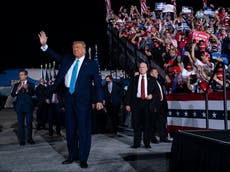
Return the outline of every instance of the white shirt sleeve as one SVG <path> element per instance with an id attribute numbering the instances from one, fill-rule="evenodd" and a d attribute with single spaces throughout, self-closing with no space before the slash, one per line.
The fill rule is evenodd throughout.
<path id="1" fill-rule="evenodd" d="M 48 45 L 46 44 L 42 46 L 41 45 L 41 50 L 44 51 L 46 51 L 48 49 Z"/>

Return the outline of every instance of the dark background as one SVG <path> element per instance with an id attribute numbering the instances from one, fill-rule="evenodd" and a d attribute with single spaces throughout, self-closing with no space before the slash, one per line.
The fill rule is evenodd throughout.
<path id="1" fill-rule="evenodd" d="M 0 22 L 1 34 L 0 38 L 1 42 L 0 60 L 1 58 L 0 67 L 0 71 L 10 68 L 32 67 L 39 68 L 41 64 L 51 61 L 50 58 L 40 51 L 40 46 L 38 37 L 38 33 L 42 30 L 46 31 L 48 38 L 48 45 L 61 54 L 71 53 L 71 45 L 74 40 L 83 40 L 86 42 L 88 47 L 94 47 L 96 43 L 98 46 L 99 59 L 102 69 L 109 66 L 108 65 L 109 60 L 106 33 L 106 25 L 105 21 L 106 13 L 104 2 L 104 0 L 82 0 L 70 1 L 66 0 L 64 1 L 37 1 L 27 2 L 21 1 L 16 3 L 11 1 L 4 2 L 4 4 L 0 4 Z M 139 0 L 111 0 L 112 7 L 116 13 L 121 5 L 129 6 L 129 4 L 136 4 L 139 8 Z M 202 8 L 202 0 L 197 1 L 193 0 L 177 0 L 178 8 L 181 8 L 182 5 L 191 6 L 195 8 Z M 229 1 L 219 1 L 209 0 L 215 5 L 221 6 L 219 5 L 229 6 Z M 154 8 L 155 2 L 154 0 L 147 0 L 148 5 L 152 8 Z"/>

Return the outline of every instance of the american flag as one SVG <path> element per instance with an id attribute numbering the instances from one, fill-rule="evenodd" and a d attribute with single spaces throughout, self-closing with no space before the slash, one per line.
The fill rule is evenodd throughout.
<path id="1" fill-rule="evenodd" d="M 53 77 L 55 81 L 57 74 L 56 73 L 55 64 L 55 60 L 53 63 Z"/>
<path id="2" fill-rule="evenodd" d="M 146 4 L 146 0 L 140 0 L 141 6 L 141 14 L 147 13 L 148 12 L 148 8 Z"/>
<path id="3" fill-rule="evenodd" d="M 171 2 L 176 8 L 176 0 L 171 0 Z"/>
<path id="4" fill-rule="evenodd" d="M 45 64 L 45 74 L 44 78 L 45 82 L 45 85 L 48 86 L 50 82 L 50 79 L 48 71 L 47 64 Z"/>
<path id="5" fill-rule="evenodd" d="M 41 67 L 41 78 L 44 79 L 43 66 L 42 64 Z"/>
<path id="6" fill-rule="evenodd" d="M 207 5 L 207 0 L 203 0 L 203 7 L 205 8 Z"/>
<path id="7" fill-rule="evenodd" d="M 52 68 L 51 67 L 51 63 L 49 63 L 48 73 L 49 75 L 49 83 L 51 86 L 53 79 L 51 72 Z"/>
<path id="8" fill-rule="evenodd" d="M 106 9 L 107 15 L 108 17 L 110 15 L 111 9 L 111 4 L 110 0 L 105 0 Z"/>
<path id="9" fill-rule="evenodd" d="M 168 105 L 169 111 L 167 119 L 169 132 L 173 132 L 178 130 L 201 129 L 205 129 L 206 127 L 206 117 L 205 102 L 205 98 L 204 94 L 192 93 L 190 94 L 170 94 L 167 99 L 168 99 Z M 209 110 L 208 114 L 209 118 L 209 128 L 212 129 L 224 129 L 224 118 L 223 93 L 221 92 L 218 92 L 214 93 L 210 93 L 209 96 L 209 100 L 208 104 Z M 230 107 L 230 92 L 228 92 L 227 95 L 227 107 Z M 228 129 L 230 126 L 230 117 L 228 120 Z M 230 110 L 228 110 L 228 115 L 230 115 Z"/>
<path id="10" fill-rule="evenodd" d="M 100 66 L 99 62 L 98 57 L 97 45 L 95 45 L 95 58 L 94 59 L 98 67 L 100 77 L 102 80 L 102 74 L 101 73 Z"/>

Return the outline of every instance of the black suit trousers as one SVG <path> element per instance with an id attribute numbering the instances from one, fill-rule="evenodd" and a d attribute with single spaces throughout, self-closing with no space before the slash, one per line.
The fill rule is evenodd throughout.
<path id="1" fill-rule="evenodd" d="M 149 145 L 150 143 L 150 128 L 151 124 L 149 106 L 149 102 L 148 100 L 144 100 L 138 99 L 135 107 L 133 110 L 133 114 L 132 118 L 134 133 L 134 145 L 139 146 L 140 146 L 142 138 L 142 132 L 143 134 L 143 141 L 145 145 Z"/>

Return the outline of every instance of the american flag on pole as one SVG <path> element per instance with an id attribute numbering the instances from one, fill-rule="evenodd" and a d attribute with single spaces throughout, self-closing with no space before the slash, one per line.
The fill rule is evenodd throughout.
<path id="1" fill-rule="evenodd" d="M 98 58 L 98 56 L 97 45 L 95 45 L 95 56 L 94 60 L 96 63 L 98 67 L 100 77 L 102 80 L 102 76 L 100 68 L 100 64 Z"/>
<path id="2" fill-rule="evenodd" d="M 207 0 L 203 0 L 203 8 L 207 7 Z"/>
<path id="3" fill-rule="evenodd" d="M 148 12 L 148 8 L 146 4 L 146 0 L 140 0 L 141 6 L 141 14 L 147 13 Z"/>
<path id="4" fill-rule="evenodd" d="M 171 3 L 174 5 L 175 9 L 174 7 L 176 13 L 176 0 L 171 0 Z"/>
<path id="5" fill-rule="evenodd" d="M 43 66 L 42 64 L 41 67 L 41 76 L 39 76 L 43 79 L 44 79 Z"/>
<path id="6" fill-rule="evenodd" d="M 169 132 L 173 132 L 179 130 L 187 130 L 206 129 L 206 121 L 205 98 L 205 94 L 192 93 L 190 94 L 172 94 L 168 95 L 168 105 L 169 111 L 167 119 L 168 125 L 168 130 Z M 223 93 L 221 92 L 217 92 L 215 93 L 210 93 L 209 96 L 209 100 L 208 104 L 209 110 L 208 117 L 209 115 L 209 128 L 212 129 L 224 129 L 224 112 L 223 97 Z M 230 92 L 228 92 L 227 95 L 227 107 L 230 107 Z M 228 120 L 228 127 L 230 127 L 230 119 L 229 117 Z M 230 117 L 230 109 L 228 109 L 228 116 Z"/>
<path id="7" fill-rule="evenodd" d="M 108 17 L 110 14 L 111 8 L 111 4 L 110 0 L 105 0 L 106 9 L 107 15 Z"/>
<path id="8" fill-rule="evenodd" d="M 48 86 L 50 82 L 49 74 L 48 71 L 47 64 L 45 64 L 45 76 L 44 77 L 45 81 L 45 85 Z"/>
<path id="9" fill-rule="evenodd" d="M 176 0 L 171 0 L 171 2 L 175 7 L 176 5 Z"/>

